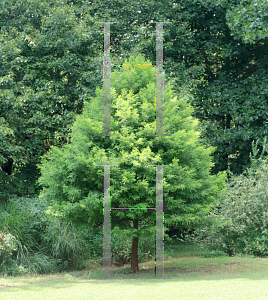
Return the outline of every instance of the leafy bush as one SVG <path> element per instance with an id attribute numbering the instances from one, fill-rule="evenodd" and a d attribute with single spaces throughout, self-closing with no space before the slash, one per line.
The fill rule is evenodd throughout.
<path id="1" fill-rule="evenodd" d="M 23 275 L 27 273 L 46 273 L 55 271 L 55 262 L 44 254 L 38 253 L 31 255 L 27 247 L 22 245 L 20 240 L 19 240 L 14 236 L 6 232 L 7 226 L 0 235 L 0 272 L 4 273 L 8 275 Z M 12 259 L 12 251 L 13 253 L 17 252 L 16 259 Z"/>
<path id="2" fill-rule="evenodd" d="M 265 159 L 263 155 L 266 150 L 266 139 L 265 139 L 262 153 L 258 159 L 256 158 L 259 151 L 257 148 L 258 140 L 254 147 L 254 142 L 252 143 L 253 157 L 250 153 L 251 167 L 247 169 L 244 173 L 238 176 L 232 175 L 226 185 L 226 189 L 221 198 L 220 203 L 216 205 L 205 219 L 205 221 L 200 227 L 196 229 L 194 235 L 188 235 L 186 240 L 190 240 L 205 250 L 218 250 L 223 251 L 230 256 L 240 254 L 248 254 L 258 256 L 264 256 L 268 255 L 268 235 L 267 231 L 268 225 L 268 188 L 267 184 L 268 174 L 267 156 Z"/>
<path id="3" fill-rule="evenodd" d="M 42 253 L 38 252 L 39 253 L 36 253 L 24 256 L 24 257 L 14 261 L 15 262 L 11 264 L 12 268 L 8 268 L 8 273 L 11 275 L 23 275 L 28 273 L 31 274 L 35 273 L 37 274 L 41 274 L 52 273 L 58 271 L 57 265 L 57 261 L 50 257 Z"/>
<path id="4" fill-rule="evenodd" d="M 0 232 L 0 266 L 8 256 L 11 256 L 13 251 L 15 251 L 16 244 L 15 237 L 10 234 L 11 233 L 6 232 L 7 228 L 6 226 L 3 232 Z"/>
<path id="5" fill-rule="evenodd" d="M 0 265 L 0 274 L 1 274 L 9 276 L 19 276 L 24 275 L 29 273 L 29 270 L 20 264 L 15 260 L 11 259 L 11 257 L 9 257 L 4 263 Z"/>
<path id="6" fill-rule="evenodd" d="M 102 260 L 103 252 L 103 234 L 102 230 L 99 229 L 101 228 L 95 228 L 89 225 L 83 224 L 84 225 L 80 225 L 79 230 L 81 234 L 82 235 L 86 245 L 85 256 L 86 254 L 89 258 L 100 259 Z"/>
<path id="7" fill-rule="evenodd" d="M 129 263 L 131 259 L 132 243 L 132 238 L 126 230 L 119 229 L 119 227 L 115 227 L 111 233 L 111 246 L 112 262 L 117 263 L 121 265 Z M 139 236 L 138 245 L 138 252 L 139 262 L 143 262 L 146 261 L 154 255 L 155 251 L 155 232 L 152 236 L 147 236 L 143 235 Z"/>
<path id="8" fill-rule="evenodd" d="M 124 231 L 119 229 L 119 227 L 115 227 L 112 231 L 111 236 L 111 246 L 112 262 L 114 263 L 125 264 L 129 263 L 131 256 L 131 250 L 132 238 Z"/>

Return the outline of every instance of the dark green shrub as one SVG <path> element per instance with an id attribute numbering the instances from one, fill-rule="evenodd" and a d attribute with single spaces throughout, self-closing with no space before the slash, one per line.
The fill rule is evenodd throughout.
<path id="1" fill-rule="evenodd" d="M 85 265 L 87 259 L 93 259 L 101 264 L 103 253 L 103 232 L 101 227 L 95 228 L 87 224 L 74 224 L 67 221 L 65 217 L 46 213 L 49 208 L 48 204 L 36 198 L 31 198 L 13 197 L 5 206 L 0 206 L 0 223 L 2 227 L 5 225 L 14 239 L 16 246 L 10 258 L 5 261 L 0 272 L 12 275 L 22 275 L 28 273 L 46 273 L 74 269 L 82 269 Z M 131 255 L 132 237 L 123 230 L 116 227 L 112 230 L 111 245 L 112 261 L 121 265 L 130 262 Z M 155 246 L 155 232 L 147 233 L 147 237 L 144 234 L 139 237 L 139 262 L 146 261 L 154 256 Z"/>
<path id="2" fill-rule="evenodd" d="M 29 270 L 20 264 L 15 260 L 10 257 L 8 257 L 7 260 L 5 260 L 3 264 L 0 265 L 0 274 L 6 275 L 9 276 L 20 276 L 29 273 Z"/>
<path id="3" fill-rule="evenodd" d="M 103 232 L 100 228 L 96 228 L 89 225 L 83 225 L 79 226 L 79 230 L 82 235 L 86 245 L 86 254 L 88 258 L 92 258 L 100 260 L 102 260 L 103 252 Z"/>
<path id="4" fill-rule="evenodd" d="M 131 258 L 132 242 L 132 236 L 126 231 L 122 229 L 119 229 L 119 227 L 115 227 L 111 233 L 111 247 L 112 259 L 113 263 L 116 263 L 121 265 L 125 264 L 130 263 Z M 155 252 L 155 232 L 148 236 L 143 235 L 139 236 L 138 247 L 139 262 L 143 262 L 153 257 Z"/>
<path id="5" fill-rule="evenodd" d="M 251 167 L 242 174 L 238 176 L 232 175 L 226 185 L 226 189 L 222 196 L 220 202 L 211 211 L 201 226 L 195 230 L 194 235 L 188 235 L 187 240 L 190 240 L 205 250 L 218 250 L 223 251 L 230 256 L 241 254 L 248 254 L 258 256 L 268 256 L 268 241 L 267 237 L 268 219 L 268 187 L 267 183 L 268 175 L 268 169 L 267 158 L 262 157 L 266 149 L 266 141 L 265 139 L 263 150 L 259 158 L 256 158 L 258 152 L 257 148 L 258 140 L 254 147 L 254 142 L 252 143 L 253 157 L 251 155 Z"/>

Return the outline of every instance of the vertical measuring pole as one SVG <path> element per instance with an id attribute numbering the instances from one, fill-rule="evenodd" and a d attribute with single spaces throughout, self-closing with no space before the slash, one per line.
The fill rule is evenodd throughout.
<path id="1" fill-rule="evenodd" d="M 160 23 L 156 23 L 156 135 L 164 136 L 164 119 L 163 98 L 164 85 L 163 70 L 163 24 L 162 22 Z"/>
<path id="2" fill-rule="evenodd" d="M 111 209 L 110 196 L 110 167 L 113 166 L 118 166 L 116 165 L 96 165 L 99 166 L 104 166 L 104 190 L 103 211 L 104 218 L 103 233 L 103 278 L 107 279 L 111 278 L 111 230 L 110 213 Z"/>
<path id="3" fill-rule="evenodd" d="M 163 59 L 163 23 L 169 23 L 167 22 L 156 22 L 156 134 L 150 134 L 150 136 L 172 136 L 172 134 L 164 134 L 164 106 L 163 102 L 164 98 L 164 80 Z"/>
<path id="4" fill-rule="evenodd" d="M 147 165 L 150 166 L 156 166 L 156 269 L 155 274 L 156 272 L 156 278 L 163 278 L 164 276 L 164 239 L 163 241 L 164 235 L 164 208 L 163 187 L 163 170 L 164 166 L 172 166 L 170 165 Z"/>
<path id="5" fill-rule="evenodd" d="M 164 277 L 164 251 L 163 236 L 164 232 L 163 225 L 164 204 L 163 197 L 163 166 L 161 165 L 157 165 L 156 168 L 156 278 L 159 278 Z"/>
<path id="6" fill-rule="evenodd" d="M 103 238 L 103 277 L 106 278 L 110 278 L 111 276 L 111 234 L 110 213 L 110 166 L 108 165 L 104 165 L 104 210 L 103 208 L 104 214 L 104 228 L 103 233 L 104 231 Z"/>
<path id="7" fill-rule="evenodd" d="M 111 81 L 111 70 L 110 49 L 110 23 L 117 23 L 115 22 L 102 22 L 100 23 L 104 23 L 104 47 L 103 68 L 103 133 L 101 134 L 95 134 L 95 136 L 111 136 Z"/>
<path id="8" fill-rule="evenodd" d="M 111 131 L 111 71 L 110 50 L 110 23 L 105 21 L 104 26 L 104 68 L 103 66 L 104 73 L 103 98 L 103 135 L 108 136 L 110 135 Z"/>

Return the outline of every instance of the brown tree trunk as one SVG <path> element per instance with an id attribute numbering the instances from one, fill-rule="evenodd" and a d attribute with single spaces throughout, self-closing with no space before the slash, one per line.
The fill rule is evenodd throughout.
<path id="1" fill-rule="evenodd" d="M 131 269 L 133 273 L 139 272 L 138 261 L 138 237 L 133 237 L 132 247 L 131 258 Z M 138 229 L 138 220 L 133 220 L 133 227 L 136 229 Z"/>

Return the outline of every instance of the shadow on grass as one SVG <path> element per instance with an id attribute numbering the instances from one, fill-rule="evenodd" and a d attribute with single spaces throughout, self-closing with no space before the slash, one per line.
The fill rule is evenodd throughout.
<path id="1" fill-rule="evenodd" d="M 10 299 L 16 295 L 31 295 L 31 293 L 39 293 L 43 292 L 55 294 L 63 292 L 68 289 L 70 291 L 74 289 L 81 290 L 85 288 L 102 289 L 106 286 L 130 285 L 140 287 L 145 286 L 156 287 L 171 282 L 181 282 L 228 281 L 238 279 L 247 279 L 259 281 L 268 280 L 268 259 L 261 259 L 249 262 L 248 257 L 244 263 L 242 258 L 231 258 L 227 257 L 225 262 L 220 265 L 220 262 L 214 264 L 206 258 L 207 263 L 200 267 L 195 264 L 186 268 L 183 266 L 179 267 L 175 265 L 178 262 L 188 264 L 192 261 L 198 262 L 199 258 L 179 258 L 168 261 L 172 264 L 165 268 L 165 277 L 162 279 L 153 278 L 155 268 L 151 267 L 142 270 L 142 263 L 140 273 L 132 274 L 129 265 L 122 269 L 112 270 L 112 279 L 102 279 L 102 269 L 91 271 L 79 271 L 61 274 L 28 277 L 28 276 L 17 278 L 18 277 L 0 279 L 0 292 L 6 292 L 1 295 L 8 294 Z M 100 286 L 95 288 L 93 286 Z"/>
<path id="2" fill-rule="evenodd" d="M 200 250 L 195 248 L 193 245 L 178 244 L 167 246 L 166 256 L 164 264 L 164 279 L 157 279 L 155 276 L 155 261 L 153 260 L 139 264 L 140 271 L 134 274 L 131 271 L 130 265 L 119 267 L 112 266 L 111 275 L 111 279 L 103 279 L 102 266 L 96 266 L 92 269 L 80 271 L 75 271 L 63 274 L 59 274 L 39 276 L 9 277 L 0 279 L 0 291 L 19 291 L 17 290 L 41 291 L 47 288 L 54 290 L 69 288 L 78 284 L 112 284 L 121 281 L 125 283 L 136 285 L 142 285 L 149 281 L 151 285 L 173 281 L 193 281 L 216 280 L 228 280 L 240 278 L 245 278 L 253 280 L 268 280 L 268 258 L 225 257 L 207 258 L 199 256 Z"/>

